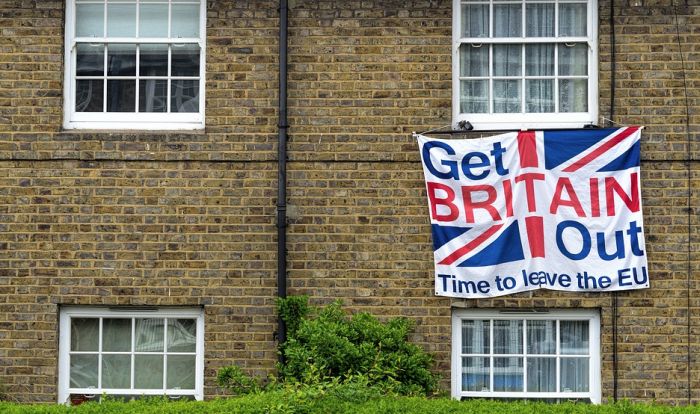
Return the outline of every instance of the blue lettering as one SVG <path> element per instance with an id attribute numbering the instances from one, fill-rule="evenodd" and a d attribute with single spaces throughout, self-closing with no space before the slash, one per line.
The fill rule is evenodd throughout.
<path id="1" fill-rule="evenodd" d="M 426 168 L 435 176 L 442 179 L 451 179 L 457 180 L 459 179 L 457 161 L 451 160 L 441 160 L 440 162 L 443 166 L 447 166 L 449 168 L 449 172 L 441 171 L 437 170 L 433 164 L 430 154 L 430 150 L 435 147 L 441 148 L 449 155 L 455 155 L 455 151 L 448 144 L 438 141 L 431 141 L 424 144 L 422 151 L 422 155 Z"/>
<path id="2" fill-rule="evenodd" d="M 619 286 L 631 286 L 634 284 L 630 281 L 626 282 L 626 280 L 631 279 L 631 275 L 629 274 L 630 270 L 629 268 L 624 268 L 626 269 L 622 269 L 618 270 L 618 282 Z"/>
<path id="3" fill-rule="evenodd" d="M 597 241 L 598 253 L 601 259 L 608 261 L 616 259 L 620 259 L 625 257 L 624 244 L 624 238 L 623 231 L 615 231 L 615 239 L 616 249 L 614 253 L 608 254 L 606 250 L 606 246 L 605 233 L 601 232 L 597 232 Z"/>
<path id="4" fill-rule="evenodd" d="M 557 224 L 556 237 L 556 242 L 560 252 L 570 259 L 575 260 L 582 260 L 589 255 L 591 247 L 591 238 L 586 227 L 582 224 L 572 220 L 567 220 Z M 564 243 L 562 235 L 567 228 L 571 228 L 575 229 L 580 233 L 582 244 L 580 252 L 576 253 L 571 253 Z"/>
<path id="5" fill-rule="evenodd" d="M 472 168 L 481 168 L 489 166 L 490 164 L 488 157 L 484 154 L 479 152 L 471 152 L 466 154 L 462 161 L 462 170 L 466 177 L 472 180 L 480 180 L 488 176 L 490 172 L 490 169 L 486 169 L 477 174 L 472 173 Z M 479 161 L 475 163 L 471 162 L 473 158 L 477 158 Z"/>

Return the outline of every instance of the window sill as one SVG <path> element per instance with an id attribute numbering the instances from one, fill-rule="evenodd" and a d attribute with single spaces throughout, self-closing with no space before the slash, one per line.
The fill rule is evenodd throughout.
<path id="1" fill-rule="evenodd" d="M 68 122 L 63 125 L 63 132 L 104 132 L 108 131 L 119 132 L 146 132 L 150 133 L 157 132 L 203 132 L 205 128 L 204 123 L 169 123 L 165 122 L 143 123 L 139 122 L 133 123 L 101 122 Z"/>
<path id="2" fill-rule="evenodd" d="M 541 114 L 491 114 L 487 115 L 479 114 L 459 114 L 454 117 L 453 122 L 453 128 L 458 130 L 460 121 L 468 121 L 473 127 L 472 131 L 487 130 L 502 130 L 506 131 L 521 130 L 564 129 L 579 129 L 596 123 L 598 117 L 597 113 L 575 113 L 564 116 L 561 114 L 553 114 L 549 115 Z"/>

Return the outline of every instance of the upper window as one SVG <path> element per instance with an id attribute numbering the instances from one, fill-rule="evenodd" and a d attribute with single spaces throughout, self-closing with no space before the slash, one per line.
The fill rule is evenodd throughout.
<path id="1" fill-rule="evenodd" d="M 171 398 L 195 398 L 201 400 L 203 396 L 203 314 L 201 309 L 181 308 L 150 309 L 67 307 L 61 310 L 60 319 L 59 364 L 59 403 L 71 402 L 75 403 L 98 399 L 104 394 L 130 398 L 146 395 L 167 395 Z"/>
<path id="2" fill-rule="evenodd" d="M 547 312 L 519 312 L 476 310 L 458 310 L 453 313 L 452 336 L 452 397 L 533 398 L 545 400 L 574 399 L 600 403 L 600 325 L 598 312 L 585 310 L 555 310 Z"/>
<path id="3" fill-rule="evenodd" d="M 203 1 L 179 0 L 67 0 L 66 20 L 65 128 L 141 129 L 194 129 L 204 127 L 204 68 L 205 10 Z"/>
<path id="4" fill-rule="evenodd" d="M 468 121 L 477 129 L 513 129 L 557 127 L 574 128 L 597 122 L 597 9 L 595 0 L 454 0 L 453 31 L 453 117 L 455 124 L 464 120 Z"/>

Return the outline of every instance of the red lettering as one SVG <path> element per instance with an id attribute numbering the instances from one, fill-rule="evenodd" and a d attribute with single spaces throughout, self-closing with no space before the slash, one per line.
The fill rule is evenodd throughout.
<path id="1" fill-rule="evenodd" d="M 591 210 L 591 217 L 600 217 L 599 189 L 598 180 L 597 178 L 589 178 L 590 188 Z"/>
<path id="2" fill-rule="evenodd" d="M 550 207 L 550 213 L 555 215 L 560 206 L 573 207 L 576 213 L 579 217 L 585 217 L 584 211 L 572 185 L 569 179 L 565 177 L 561 177 L 557 182 L 554 195 Z M 569 197 L 568 199 L 562 199 L 564 189 Z"/>
<path id="3" fill-rule="evenodd" d="M 616 181 L 614 177 L 605 177 L 605 186 L 607 210 L 607 216 L 616 216 L 614 194 L 615 192 L 631 212 L 638 212 L 640 209 L 639 190 L 638 183 L 638 174 L 635 172 L 630 175 L 630 195 L 626 194 L 621 185 Z"/>
<path id="4" fill-rule="evenodd" d="M 495 188 L 489 185 L 476 185 L 474 186 L 462 186 L 464 204 L 467 223 L 474 223 L 475 221 L 473 211 L 478 208 L 486 210 L 490 215 L 492 219 L 496 221 L 501 220 L 501 218 L 496 208 L 494 208 L 492 204 L 496 201 L 497 195 Z M 474 192 L 485 192 L 487 195 L 487 199 L 482 201 L 473 201 L 471 195 Z"/>
<path id="5" fill-rule="evenodd" d="M 544 181 L 544 174 L 538 173 L 526 173 L 520 175 L 515 178 L 515 182 L 518 183 L 524 180 L 526 190 L 528 209 L 529 212 L 534 212 L 537 210 L 536 205 L 535 193 L 534 188 L 534 181 L 537 180 Z"/>
<path id="6" fill-rule="evenodd" d="M 515 214 L 513 213 L 512 194 L 512 185 L 510 180 L 506 179 L 502 182 L 503 186 L 506 209 L 506 217 L 511 217 Z"/>
<path id="7" fill-rule="evenodd" d="M 459 211 L 457 206 L 453 202 L 455 198 L 455 194 L 452 188 L 446 185 L 434 182 L 427 182 L 427 191 L 431 209 L 431 214 L 433 219 L 439 221 L 455 221 L 459 216 Z M 450 212 L 449 214 L 438 214 L 437 209 L 438 204 L 449 208 Z M 438 198 L 436 192 L 438 189 L 446 193 L 445 198 Z"/>

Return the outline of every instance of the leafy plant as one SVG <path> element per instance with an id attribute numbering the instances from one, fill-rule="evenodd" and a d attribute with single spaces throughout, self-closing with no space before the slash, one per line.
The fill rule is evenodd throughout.
<path id="1" fill-rule="evenodd" d="M 277 303 L 277 310 L 286 325 L 288 336 L 295 336 L 299 326 L 304 319 L 309 315 L 310 309 L 308 302 L 308 296 L 302 295 L 300 296 L 289 296 L 285 298 L 278 298 Z"/>
<path id="2" fill-rule="evenodd" d="M 242 395 L 260 392 L 263 388 L 261 381 L 245 374 L 241 368 L 235 365 L 231 365 L 220 369 L 217 374 L 217 381 L 218 385 L 228 390 L 236 395 Z"/>
<path id="3" fill-rule="evenodd" d="M 431 393 L 436 389 L 437 377 L 429 370 L 433 358 L 421 348 L 407 341 L 412 325 L 407 319 L 397 318 L 382 324 L 376 317 L 362 312 L 350 318 L 343 310 L 338 300 L 320 311 L 315 318 L 308 317 L 309 311 L 306 297 L 292 297 L 278 301 L 278 310 L 289 326 L 287 341 L 281 348 L 285 362 L 278 367 L 283 381 L 309 384 L 330 381 L 337 377 L 341 382 L 360 377 L 370 386 L 377 386 L 385 392 L 407 395 L 422 395 Z"/>

